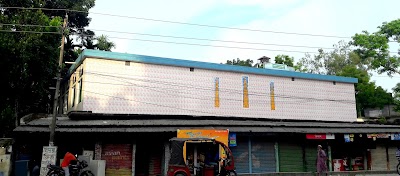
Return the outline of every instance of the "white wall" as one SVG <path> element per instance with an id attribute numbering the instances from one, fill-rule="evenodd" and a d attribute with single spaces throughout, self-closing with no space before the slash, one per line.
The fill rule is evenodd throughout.
<path id="1" fill-rule="evenodd" d="M 190 72 L 189 68 L 147 64 L 130 62 L 129 66 L 125 66 L 125 61 L 121 61 L 87 58 L 84 62 L 83 100 L 81 110 L 96 113 L 139 114 L 193 115 L 200 116 L 232 116 L 258 118 L 314 120 L 337 121 L 356 121 L 356 113 L 354 85 L 349 83 L 339 83 L 333 84 L 333 82 L 301 79 L 292 80 L 291 78 L 207 70 L 194 68 L 194 72 Z M 243 95 L 242 76 L 249 76 L 249 108 L 243 108 Z M 220 108 L 214 107 L 215 88 L 214 79 L 219 76 L 219 82 Z M 276 110 L 271 110 L 270 87 L 270 81 L 274 81 Z"/>

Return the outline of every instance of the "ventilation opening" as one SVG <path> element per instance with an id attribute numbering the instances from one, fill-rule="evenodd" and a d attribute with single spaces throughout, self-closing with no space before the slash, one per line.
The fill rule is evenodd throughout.
<path id="1" fill-rule="evenodd" d="M 290 78 L 293 80 L 291 81 L 295 81 L 295 78 L 294 77 Z"/>
<path id="2" fill-rule="evenodd" d="M 193 72 L 194 70 L 194 68 L 192 67 L 190 67 L 190 72 Z"/>
<path id="3" fill-rule="evenodd" d="M 333 85 L 336 85 L 336 82 L 334 80 Z"/>
<path id="4" fill-rule="evenodd" d="M 130 61 L 125 61 L 125 66 L 130 66 Z"/>

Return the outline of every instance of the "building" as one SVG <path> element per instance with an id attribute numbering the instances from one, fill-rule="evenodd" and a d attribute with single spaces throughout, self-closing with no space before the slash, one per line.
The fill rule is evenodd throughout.
<path id="1" fill-rule="evenodd" d="M 55 141 L 60 150 L 58 158 L 66 151 L 71 150 L 78 152 L 84 150 L 94 151 L 94 159 L 106 160 L 107 175 L 162 175 L 166 173 L 169 150 L 168 139 L 176 136 L 178 130 L 212 130 L 227 129 L 235 138 L 231 148 L 234 154 L 237 173 L 296 172 L 315 172 L 316 146 L 321 144 L 335 163 L 329 163 L 330 170 L 340 170 L 344 158 L 348 158 L 349 170 L 393 170 L 397 161 L 392 156 L 397 144 L 399 128 L 395 126 L 357 123 L 354 85 L 358 79 L 343 77 L 303 73 L 285 70 L 236 66 L 120 53 L 91 50 L 84 50 L 71 68 L 65 82 L 59 109 L 62 116 L 58 117 Z M 15 129 L 18 145 L 38 150 L 47 143 L 50 118 L 44 117 L 39 119 L 28 121 Z"/>

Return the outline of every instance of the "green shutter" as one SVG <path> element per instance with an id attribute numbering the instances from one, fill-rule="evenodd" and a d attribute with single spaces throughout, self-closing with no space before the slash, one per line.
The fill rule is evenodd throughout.
<path id="1" fill-rule="evenodd" d="M 304 170 L 303 159 L 303 155 L 302 148 L 299 144 L 287 143 L 279 143 L 279 160 L 280 164 L 279 169 L 280 167 L 280 172 L 303 172 Z"/>

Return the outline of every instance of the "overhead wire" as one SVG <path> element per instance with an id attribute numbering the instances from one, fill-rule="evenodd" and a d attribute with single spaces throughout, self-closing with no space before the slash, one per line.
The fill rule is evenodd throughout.
<path id="1" fill-rule="evenodd" d="M 7 23 L 0 23 L 0 27 L 3 26 L 15 26 L 30 27 L 34 27 L 49 28 L 62 28 L 62 26 L 53 26 L 43 25 L 27 24 L 21 24 L 13 23 L 15 24 Z"/>
<path id="2" fill-rule="evenodd" d="M 91 30 L 97 32 L 95 31 L 114 33 L 122 34 L 141 35 L 146 36 L 161 37 L 166 38 L 183 39 L 194 40 L 205 41 L 220 42 L 231 43 L 246 44 L 259 45 L 276 46 L 295 47 L 304 48 L 308 48 L 327 49 L 334 49 L 336 48 L 330 47 L 321 47 L 311 46 L 293 45 L 281 44 L 267 43 L 251 42 L 241 41 L 225 40 L 221 40 L 202 38 L 189 37 L 175 36 L 166 35 L 152 34 L 143 33 L 129 32 L 118 31 L 106 30 L 102 30 L 90 28 L 86 29 L 89 30 Z M 96 36 L 94 35 L 84 35 L 87 36 Z M 85 29 L 83 28 L 78 28 L 81 29 Z"/>
<path id="3" fill-rule="evenodd" d="M 90 93 L 104 96 L 118 99 L 127 100 L 129 101 L 141 103 L 155 106 L 164 107 L 168 108 L 181 110 L 194 112 L 206 114 L 217 115 L 221 115 L 221 114 L 210 112 L 203 111 L 191 109 L 183 108 L 172 106 L 164 105 L 156 103 L 141 101 L 127 98 L 121 97 L 110 95 L 105 94 L 97 92 L 90 91 L 86 90 L 82 90 L 83 92 L 87 92 Z"/>
<path id="4" fill-rule="evenodd" d="M 179 83 L 166 81 L 161 81 L 161 80 L 166 78 L 154 77 L 139 76 L 133 75 L 129 75 L 129 77 L 123 77 L 128 75 L 116 76 L 122 74 L 112 73 L 106 73 L 90 72 L 86 71 L 85 73 L 91 75 L 89 74 L 96 75 L 105 77 L 109 77 L 121 79 L 130 81 L 131 80 L 148 83 L 157 84 L 161 84 L 171 86 L 178 86 L 182 88 L 193 88 L 197 90 L 206 90 L 204 91 L 215 90 L 211 88 L 207 88 L 201 87 L 205 84 L 199 85 L 187 85 Z M 242 94 L 242 90 L 235 89 L 223 88 L 221 91 L 229 93 L 237 93 Z M 323 91 L 325 92 L 338 93 L 346 95 L 346 94 L 351 95 L 355 95 L 350 93 L 325 90 Z M 252 91 L 251 95 L 265 95 L 265 92 L 262 92 Z M 296 90 L 301 93 L 302 91 L 304 92 L 308 92 L 309 90 L 310 89 L 305 89 L 297 88 Z M 229 79 L 225 78 L 222 80 L 235 80 L 233 79 Z M 180 81 L 188 81 L 186 80 L 177 80 Z M 132 78 L 134 77 L 141 77 L 139 78 Z M 158 79 L 159 80 L 154 80 L 154 78 Z M 176 80 L 178 79 L 173 79 Z M 317 86 L 312 86 L 315 87 Z"/>
<path id="5" fill-rule="evenodd" d="M 42 31 L 44 32 L 38 31 L 25 31 L 9 30 L 0 30 L 0 32 L 4 32 L 15 33 L 29 33 L 44 34 L 60 34 L 60 35 L 63 33 L 59 32 L 52 32 Z"/>
<path id="6" fill-rule="evenodd" d="M 11 9 L 32 10 L 38 10 L 55 11 L 59 11 L 72 12 L 90 14 L 88 13 L 94 14 L 108 16 L 123 18 L 128 18 L 142 20 L 153 21 L 167 23 L 196 26 L 202 27 L 217 28 L 246 31 L 257 32 L 274 33 L 278 34 L 297 35 L 306 36 L 319 37 L 340 38 L 353 38 L 349 36 L 347 36 L 327 35 L 323 34 L 313 34 L 305 33 L 287 32 L 281 31 L 267 30 L 253 29 L 243 28 L 239 28 L 223 26 L 212 25 L 202 24 L 192 23 L 173 21 L 167 20 L 163 20 L 151 18 L 147 18 L 131 16 L 119 15 L 104 13 L 92 12 L 80 10 L 76 10 L 63 8 L 57 8 L 59 9 L 53 8 L 31 7 L 12 7 L 8 6 L 10 7 L 0 7 L 0 9 Z M 388 41 L 391 42 L 399 42 L 397 41 Z"/>
<path id="7" fill-rule="evenodd" d="M 275 94 L 275 97 L 291 99 L 299 99 L 317 101 L 329 101 L 345 103 L 350 103 L 354 104 L 354 102 L 353 101 L 345 100 L 325 99 L 321 99 L 308 97 L 300 97 L 283 95 L 279 94 Z M 189 87 L 190 86 L 173 85 L 169 85 L 172 86 L 177 86 L 180 88 L 193 88 L 194 91 L 198 91 L 200 89 L 204 90 L 213 91 L 214 89 L 210 87 L 210 88 L 201 87 L 197 86 Z M 253 92 L 255 93 L 250 93 L 247 95 L 252 96 L 257 96 L 264 97 L 268 94 L 265 92 L 259 92 L 261 93 Z M 243 92 L 241 91 L 229 91 L 220 88 L 219 91 L 220 92 L 225 92 L 238 94 L 242 95 Z M 124 78 L 108 75 L 108 77 L 115 78 L 124 79 Z M 146 83 L 150 83 L 155 81 L 154 80 L 145 80 Z M 159 87 L 157 88 L 164 89 L 168 89 L 164 87 Z M 132 78 L 125 78 L 128 80 L 132 80 Z M 130 83 L 131 82 L 123 81 L 122 82 L 126 83 Z M 157 82 L 157 84 L 162 84 L 161 82 Z M 176 90 L 183 90 L 181 89 L 173 89 Z M 186 92 L 182 92 L 180 93 L 184 93 Z M 116 81 L 120 81 L 121 80 L 118 80 Z M 150 87 L 149 87 L 147 88 L 152 88 Z"/>
<path id="8" fill-rule="evenodd" d="M 125 18 L 135 19 L 140 20 L 153 21 L 167 23 L 196 26 L 203 27 L 215 28 L 226 29 L 234 30 L 249 31 L 255 32 L 274 33 L 279 34 L 296 35 L 309 36 L 316 37 L 320 37 L 341 38 L 350 38 L 352 37 L 342 36 L 331 35 L 315 34 L 299 33 L 293 32 L 287 32 L 268 30 L 251 29 L 243 28 L 239 28 L 222 26 L 212 25 L 202 24 L 190 23 L 173 21 L 156 19 L 150 18 L 137 17 L 133 16 L 128 16 L 111 14 L 94 12 L 90 12 L 92 14 L 93 14 L 116 17 Z M 0 7 L 0 8 L 7 9 L 12 9 L 33 10 L 40 10 L 57 11 L 76 12 L 89 14 L 89 12 L 90 11 L 86 11 L 69 9 L 62 9 L 64 8 L 56 9 L 51 8 L 21 7 Z"/>
<path id="9" fill-rule="evenodd" d="M 106 85 L 110 85 L 125 86 L 143 88 L 143 89 L 161 93 L 169 95 L 176 97 L 184 98 L 201 100 L 208 101 L 214 101 L 215 97 L 211 96 L 206 96 L 202 95 L 201 97 L 199 97 L 184 95 L 188 93 L 189 92 L 184 92 L 174 88 L 156 87 L 146 86 L 132 83 L 128 84 L 120 84 L 101 82 L 89 81 L 85 81 L 85 83 L 89 83 Z M 296 97 L 296 98 L 289 96 L 283 96 L 275 95 L 275 97 L 280 98 L 287 99 L 285 100 L 275 100 L 275 102 L 280 102 L 289 104 L 306 103 L 313 103 L 327 101 L 329 100 L 325 100 L 321 99 L 316 100 L 300 98 Z M 270 98 L 267 93 L 260 98 L 264 98 L 262 99 L 256 99 L 250 100 L 251 102 L 262 103 L 268 103 L 268 99 Z M 230 98 L 222 97 L 224 98 L 220 98 L 220 101 L 225 101 L 223 100 L 240 102 L 244 101 L 242 99 L 238 99 Z M 355 104 L 355 103 L 339 101 L 335 101 L 331 100 L 331 101 L 336 102 L 347 104 Z M 321 106 L 325 106 L 322 103 Z"/>

